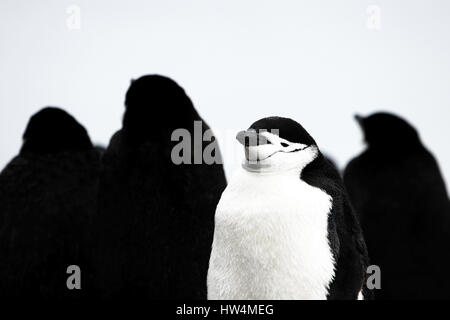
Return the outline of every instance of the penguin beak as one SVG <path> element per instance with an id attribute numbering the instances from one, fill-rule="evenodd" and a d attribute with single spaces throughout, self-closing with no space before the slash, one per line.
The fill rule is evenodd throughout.
<path id="1" fill-rule="evenodd" d="M 357 114 L 353 117 L 355 117 L 355 119 L 358 123 L 363 133 L 364 139 L 365 140 L 367 140 L 365 124 L 364 125 L 365 119 L 365 118 Z"/>
<path id="2" fill-rule="evenodd" d="M 243 130 L 245 131 L 241 131 L 237 134 L 236 138 L 243 146 L 247 147 L 251 147 L 270 143 L 265 137 L 259 134 L 254 130 Z"/>
<path id="3" fill-rule="evenodd" d="M 362 115 L 357 114 L 354 116 L 356 121 L 358 122 L 361 127 L 363 127 L 364 119 L 364 117 L 360 116 Z"/>

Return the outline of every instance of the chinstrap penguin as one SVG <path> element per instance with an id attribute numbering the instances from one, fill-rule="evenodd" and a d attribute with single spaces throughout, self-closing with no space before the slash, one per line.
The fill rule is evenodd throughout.
<path id="1" fill-rule="evenodd" d="M 41 300 L 81 299 L 88 294 L 92 267 L 88 241 L 92 218 L 96 211 L 97 190 L 100 167 L 100 154 L 93 146 L 85 129 L 71 116 L 61 109 L 51 107 L 43 109 L 31 117 L 23 137 L 23 144 L 19 154 L 4 168 L 0 175 L 0 298 L 4 299 Z M 81 283 L 82 290 L 69 290 L 66 283 L 68 277 L 67 268 L 72 265 L 77 265 L 82 270 Z"/>
<path id="2" fill-rule="evenodd" d="M 375 291 L 375 298 L 380 299 L 409 299 L 450 298 L 449 289 L 448 268 L 450 261 L 450 207 L 447 190 L 436 160 L 422 143 L 417 131 L 404 119 L 389 113 L 377 113 L 365 118 L 360 116 L 356 117 L 362 129 L 367 147 L 365 151 L 349 163 L 345 171 L 344 180 L 351 200 L 359 216 L 371 257 L 371 263 L 380 267 L 381 273 L 381 289 Z"/>
<path id="3" fill-rule="evenodd" d="M 99 281 L 98 285 L 101 295 L 106 298 L 135 299 L 206 299 L 206 279 L 214 226 L 214 212 L 220 196 L 226 185 L 225 176 L 221 162 L 210 164 L 174 164 L 172 157 L 172 151 L 176 142 L 171 139 L 174 130 L 182 128 L 194 136 L 194 121 L 202 121 L 200 129 L 202 134 L 209 128 L 197 112 L 183 89 L 171 79 L 157 75 L 148 75 L 132 81 L 125 98 L 125 111 L 122 129 L 113 136 L 103 158 L 103 169 L 100 185 L 98 225 L 102 226 L 99 233 L 98 266 Z M 199 152 L 203 152 L 206 143 L 202 142 Z M 212 142 L 217 143 L 213 135 Z M 197 151 L 192 150 L 191 157 Z"/>
<path id="4" fill-rule="evenodd" d="M 270 117 L 255 122 L 248 130 L 238 133 L 237 139 L 245 148 L 245 159 L 242 165 L 223 193 L 216 210 L 214 238 L 208 274 L 208 299 L 295 299 L 355 299 L 363 297 L 368 256 L 359 224 L 349 203 L 339 174 L 330 162 L 324 158 L 314 140 L 300 124 L 288 118 Z"/>

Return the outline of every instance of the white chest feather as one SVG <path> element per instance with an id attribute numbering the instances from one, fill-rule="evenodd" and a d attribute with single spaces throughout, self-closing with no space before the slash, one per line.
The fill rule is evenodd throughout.
<path id="1" fill-rule="evenodd" d="M 334 276 L 334 262 L 327 236 L 328 216 L 332 203 L 331 198 L 324 192 L 301 181 L 297 174 L 256 174 L 242 169 L 225 190 L 216 210 L 215 231 L 208 275 L 208 299 L 325 299 L 328 292 L 328 287 Z"/>

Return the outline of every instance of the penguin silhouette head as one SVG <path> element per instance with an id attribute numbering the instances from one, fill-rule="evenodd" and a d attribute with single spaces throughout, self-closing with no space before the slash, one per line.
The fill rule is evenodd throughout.
<path id="1" fill-rule="evenodd" d="M 182 88 L 174 81 L 166 77 L 158 75 L 145 75 L 136 80 L 133 80 L 126 94 L 125 103 L 126 110 L 124 115 L 123 124 L 123 129 L 137 139 L 141 138 L 148 139 L 155 138 L 162 131 L 166 133 L 172 131 L 177 128 L 188 128 L 192 126 L 194 120 L 198 120 L 199 117 L 191 101 Z"/>
<path id="2" fill-rule="evenodd" d="M 35 114 L 31 117 L 23 136 L 23 144 L 21 149 L 21 153 L 37 153 L 39 154 L 54 153 L 67 150 L 81 150 L 93 148 L 91 141 L 85 128 L 80 124 L 69 114 L 65 111 L 61 109 L 53 107 L 46 107 Z"/>
<path id="3" fill-rule="evenodd" d="M 257 121 L 251 125 L 249 129 L 238 133 L 236 138 L 245 147 L 245 157 L 244 168 L 257 171 L 273 171 L 295 169 L 301 170 L 314 160 L 320 152 L 315 141 L 301 125 L 292 119 L 279 117 L 269 117 Z"/>
<path id="4" fill-rule="evenodd" d="M 410 125 L 407 121 L 393 114 L 380 112 L 371 115 L 367 117 L 363 117 L 358 115 L 354 116 L 359 123 L 363 131 L 365 140 L 369 147 L 373 149 L 381 149 L 404 150 L 422 146 L 419 136 L 414 127 Z"/>

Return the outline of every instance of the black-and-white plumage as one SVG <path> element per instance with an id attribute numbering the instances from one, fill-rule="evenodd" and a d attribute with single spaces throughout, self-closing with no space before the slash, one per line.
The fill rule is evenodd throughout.
<path id="1" fill-rule="evenodd" d="M 416 130 L 404 120 L 392 114 L 378 113 L 365 118 L 357 117 L 364 133 L 367 149 L 349 163 L 345 171 L 344 180 L 352 202 L 360 218 L 371 257 L 371 262 L 381 268 L 381 290 L 376 291 L 376 299 L 449 298 L 448 266 L 450 261 L 450 207 L 446 187 L 437 163 L 433 156 L 423 145 Z"/>
<path id="2" fill-rule="evenodd" d="M 178 142 L 171 139 L 174 130 L 181 128 L 191 133 L 192 143 L 189 148 L 194 144 L 194 121 L 201 121 L 200 135 L 209 129 L 196 111 L 191 101 L 182 88 L 169 78 L 151 74 L 133 81 L 126 95 L 126 109 L 123 121 L 123 128 L 113 136 L 103 158 L 103 169 L 100 188 L 100 207 L 98 221 L 100 226 L 98 260 L 100 279 L 99 288 L 107 298 L 144 299 L 174 299 L 179 298 L 202 299 L 206 297 L 206 278 L 214 225 L 214 212 L 221 193 L 226 184 L 223 168 L 220 164 L 175 164 L 171 157 L 172 149 Z M 209 142 L 200 142 L 200 153 Z"/>
<path id="3" fill-rule="evenodd" d="M 350 205 L 340 176 L 331 163 L 324 158 L 314 140 L 301 125 L 291 119 L 275 117 L 258 120 L 246 131 L 240 132 L 236 138 L 245 146 L 246 158 L 241 168 L 224 191 L 216 210 L 214 239 L 208 274 L 208 299 L 358 299 L 365 286 L 365 272 L 368 262 L 366 248 L 358 222 Z"/>
<path id="4" fill-rule="evenodd" d="M 54 299 L 78 298 L 86 295 L 91 267 L 86 236 L 90 226 L 90 222 L 96 210 L 97 187 L 100 161 L 99 153 L 94 149 L 86 131 L 74 118 L 61 109 L 55 108 L 44 108 L 30 119 L 23 137 L 23 144 L 19 154 L 4 168 L 0 175 L 0 298 Z M 66 281 L 69 276 L 66 272 L 69 265 L 78 265 L 84 274 L 81 280 L 82 290 L 69 290 L 66 285 Z"/>

